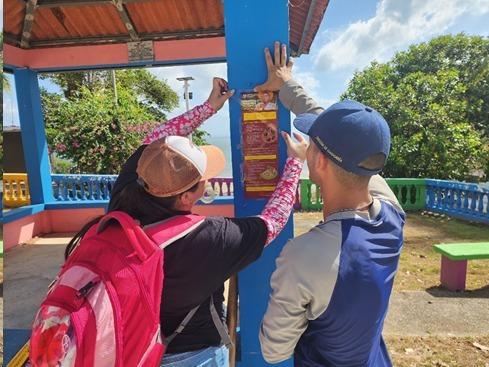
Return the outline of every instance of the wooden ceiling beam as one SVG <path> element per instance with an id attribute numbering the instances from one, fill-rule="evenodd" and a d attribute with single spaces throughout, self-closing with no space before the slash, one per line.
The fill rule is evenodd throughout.
<path id="1" fill-rule="evenodd" d="M 35 11 L 37 7 L 37 0 L 28 0 L 26 4 L 26 9 L 21 37 L 20 46 L 27 49 L 30 45 L 30 40 L 32 36 L 32 29 L 34 21 Z"/>
<path id="2" fill-rule="evenodd" d="M 31 41 L 31 48 L 40 47 L 74 45 L 97 44 L 125 43 L 133 41 L 131 37 L 126 35 L 107 35 L 109 36 L 96 37 L 72 38 L 49 40 L 39 40 Z M 189 31 L 165 33 L 156 33 L 140 34 L 138 41 L 149 41 L 172 40 L 185 39 L 204 38 L 224 36 L 224 28 L 213 30 L 207 30 Z M 13 37 L 9 37 L 11 40 Z"/>
<path id="3" fill-rule="evenodd" d="M 136 29 L 134 24 L 129 15 L 122 0 L 113 0 L 113 3 L 117 10 L 121 19 L 121 20 L 124 24 L 130 36 L 132 41 L 139 41 L 139 36 Z"/>

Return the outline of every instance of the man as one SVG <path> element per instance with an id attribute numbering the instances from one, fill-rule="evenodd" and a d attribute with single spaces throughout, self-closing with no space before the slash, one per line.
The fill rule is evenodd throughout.
<path id="1" fill-rule="evenodd" d="M 281 102 L 299 117 L 293 122 L 297 128 L 310 137 L 307 159 L 311 180 L 320 187 L 324 202 L 323 221 L 308 232 L 292 240 L 286 245 L 277 261 L 277 267 L 271 279 L 272 292 L 260 333 L 260 339 L 263 356 L 270 363 L 277 363 L 294 356 L 295 366 L 392 366 L 391 362 L 381 334 L 403 241 L 404 212 L 383 178 L 378 175 L 385 165 L 390 150 L 390 133 L 387 123 L 380 114 L 371 108 L 354 101 L 342 101 L 323 111 L 292 77 L 292 64 L 273 63 L 270 54 L 266 52 L 269 75 L 268 81 L 255 89 L 278 90 Z M 275 62 L 285 57 L 286 49 L 275 44 Z"/>

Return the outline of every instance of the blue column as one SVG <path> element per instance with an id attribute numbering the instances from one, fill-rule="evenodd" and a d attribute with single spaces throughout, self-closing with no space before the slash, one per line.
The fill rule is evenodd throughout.
<path id="1" fill-rule="evenodd" d="M 53 196 L 51 184 L 51 179 L 48 149 L 45 133 L 37 73 L 28 69 L 16 69 L 14 72 L 15 83 L 17 94 L 22 141 L 32 204 L 40 204 L 53 201 Z"/>
<path id="2" fill-rule="evenodd" d="M 265 1 L 261 0 L 224 0 L 224 7 L 229 88 L 236 89 L 237 94 L 230 100 L 231 139 L 234 185 L 234 199 L 236 217 L 252 216 L 260 213 L 267 200 L 245 200 L 242 176 L 241 125 L 240 92 L 252 89 L 255 85 L 263 83 L 268 76 L 264 56 L 264 47 L 270 47 L 273 56 L 273 44 L 277 40 L 288 45 L 289 31 L 288 0 Z M 293 221 L 291 219 L 280 235 L 265 251 L 261 259 L 240 273 L 239 278 L 241 348 L 241 359 L 237 365 L 245 367 L 256 367 L 269 365 L 262 358 L 258 336 L 261 321 L 267 306 L 270 289 L 270 277 L 275 267 L 275 261 L 286 241 L 293 236 Z M 279 106 L 279 129 L 290 132 L 290 112 L 281 105 Z M 280 150 L 280 167 L 282 171 L 286 158 L 286 147 L 281 139 Z M 292 366 L 292 360 L 280 364 L 280 366 Z"/>

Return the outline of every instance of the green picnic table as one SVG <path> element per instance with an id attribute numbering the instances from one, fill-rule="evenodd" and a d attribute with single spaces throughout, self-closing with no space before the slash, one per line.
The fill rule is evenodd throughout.
<path id="1" fill-rule="evenodd" d="M 434 250 L 442 255 L 441 260 L 441 265 L 440 280 L 442 285 L 450 290 L 456 291 L 465 290 L 467 266 L 467 260 L 484 259 L 489 259 L 489 242 L 479 242 L 477 243 L 460 243 L 438 244 L 434 245 Z"/>

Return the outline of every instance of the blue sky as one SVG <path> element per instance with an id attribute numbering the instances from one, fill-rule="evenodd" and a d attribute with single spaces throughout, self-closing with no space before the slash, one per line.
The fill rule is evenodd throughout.
<path id="1" fill-rule="evenodd" d="M 369 65 L 373 60 L 384 61 L 389 59 L 398 51 L 407 49 L 410 44 L 422 42 L 440 34 L 464 32 L 470 34 L 489 36 L 489 0 L 468 0 L 464 1 L 450 0 L 331 0 L 309 55 L 304 55 L 296 60 L 294 72 L 295 76 L 324 108 L 335 102 L 346 88 L 355 70 L 360 70 Z M 195 79 L 190 86 L 195 96 L 192 105 L 203 102 L 209 94 L 212 76 L 226 77 L 226 64 L 212 64 L 210 65 L 166 67 L 149 69 L 159 78 L 164 79 L 182 96 L 182 84 L 176 80 L 177 77 L 192 75 Z M 229 117 L 227 105 L 220 112 L 205 123 L 204 128 L 213 136 L 229 136 Z M 17 121 L 17 108 L 13 93 L 6 93 L 4 97 L 4 124 L 9 125 Z M 184 111 L 185 105 L 181 99 L 180 107 L 171 112 L 171 117 Z M 52 90 L 53 86 L 40 83 Z"/>

